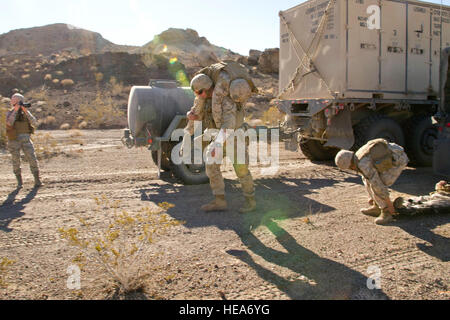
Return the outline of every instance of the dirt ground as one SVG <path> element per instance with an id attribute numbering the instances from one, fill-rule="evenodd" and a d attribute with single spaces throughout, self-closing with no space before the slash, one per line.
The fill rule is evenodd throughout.
<path id="1" fill-rule="evenodd" d="M 6 257 L 16 262 L 8 268 L 6 276 L 7 287 L 0 289 L 0 299 L 103 299 L 101 288 L 91 287 L 81 276 L 82 292 L 67 289 L 67 270 L 76 252 L 58 235 L 58 228 L 78 225 L 78 217 L 88 215 L 90 224 L 101 226 L 107 212 L 94 211 L 95 198 L 104 195 L 110 200 L 121 200 L 121 208 L 133 213 L 144 207 L 156 207 L 161 201 L 176 205 L 168 210 L 169 216 L 187 222 L 171 229 L 155 243 L 155 251 L 163 254 L 147 263 L 155 270 L 146 282 L 144 291 L 133 298 L 141 299 L 450 299 L 450 215 L 399 217 L 390 226 L 376 226 L 371 218 L 358 213 L 360 208 L 366 206 L 367 196 L 361 180 L 357 175 L 340 171 L 329 163 L 312 163 L 299 152 L 286 151 L 281 144 L 279 172 L 270 176 L 262 175 L 259 167 L 251 167 L 256 184 L 257 211 L 243 216 L 237 212 L 244 200 L 231 166 L 225 167 L 226 188 L 229 211 L 221 213 L 202 213 L 198 206 L 212 199 L 209 185 L 184 186 L 166 172 L 158 179 L 156 166 L 152 163 L 149 150 L 143 149 L 126 149 L 120 142 L 122 130 L 83 131 L 80 143 L 62 147 L 65 153 L 39 162 L 45 186 L 37 191 L 32 190 L 32 178 L 27 163 L 22 165 L 25 187 L 17 193 L 8 153 L 0 150 L 0 259 Z M 392 195 L 420 195 L 430 193 L 439 179 L 430 168 L 418 169 L 408 168 L 392 188 Z M 380 271 L 381 289 L 368 290 L 367 281 L 374 266 Z M 56 139 L 67 140 L 67 131 L 50 131 Z"/>

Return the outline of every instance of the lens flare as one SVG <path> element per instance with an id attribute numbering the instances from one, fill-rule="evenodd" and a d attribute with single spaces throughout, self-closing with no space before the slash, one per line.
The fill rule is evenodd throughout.
<path id="1" fill-rule="evenodd" d="M 189 86 L 189 81 L 185 73 L 181 70 L 178 70 L 176 74 L 176 80 L 183 86 Z"/>
<path id="2" fill-rule="evenodd" d="M 174 57 L 170 59 L 169 62 L 169 63 L 173 65 L 174 64 L 179 60 L 175 57 Z"/>
<path id="3" fill-rule="evenodd" d="M 162 52 L 164 53 L 168 52 L 168 48 L 166 44 L 165 46 L 164 44 Z"/>

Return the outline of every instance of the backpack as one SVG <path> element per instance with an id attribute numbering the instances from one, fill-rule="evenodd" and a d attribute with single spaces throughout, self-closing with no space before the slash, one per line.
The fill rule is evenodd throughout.
<path id="1" fill-rule="evenodd" d="M 357 162 L 369 155 L 374 166 L 378 172 L 382 173 L 389 170 L 394 167 L 393 160 L 393 153 L 389 147 L 389 143 L 384 139 L 375 139 L 370 141 L 356 152 L 355 155 Z"/>
<path id="2" fill-rule="evenodd" d="M 247 81 L 253 93 L 257 93 L 258 91 L 247 71 L 244 66 L 234 61 L 230 60 L 226 60 L 215 64 L 213 64 L 200 70 L 195 74 L 201 74 L 201 73 L 205 74 L 211 78 L 215 84 L 218 78 L 221 71 L 227 72 L 230 77 L 230 84 L 234 80 L 242 78 Z"/>

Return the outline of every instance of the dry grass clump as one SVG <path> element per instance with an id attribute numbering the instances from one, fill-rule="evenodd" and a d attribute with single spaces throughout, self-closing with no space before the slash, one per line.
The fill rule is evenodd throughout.
<path id="1" fill-rule="evenodd" d="M 41 134 L 43 133 L 38 133 L 33 136 L 33 141 L 35 148 L 36 155 L 39 160 L 44 159 L 48 159 L 57 155 L 61 154 L 61 150 L 58 146 L 57 140 L 49 133 Z"/>
<path id="2" fill-rule="evenodd" d="M 69 125 L 71 124 L 65 123 L 60 126 L 60 130 L 69 130 L 71 126 Z"/>
<path id="3" fill-rule="evenodd" d="M 74 85 L 74 81 L 71 79 L 64 79 L 61 81 L 61 85 L 65 88 L 69 88 L 73 86 Z"/>
<path id="4" fill-rule="evenodd" d="M 109 82 L 111 95 L 114 96 L 120 95 L 125 92 L 125 88 L 122 83 L 118 83 L 116 78 L 115 77 L 111 77 Z"/>
<path id="5" fill-rule="evenodd" d="M 73 261 L 78 265 L 84 276 L 92 276 L 94 270 L 99 273 L 98 277 L 90 279 L 83 278 L 83 283 L 90 282 L 94 286 L 101 286 L 106 289 L 109 296 L 117 295 L 124 295 L 139 291 L 144 288 L 145 281 L 150 275 L 150 263 L 155 261 L 155 254 L 152 254 L 152 246 L 159 236 L 167 232 L 170 228 L 181 224 L 182 222 L 172 219 L 162 211 L 157 212 L 146 207 L 133 214 L 120 208 L 121 202 L 109 200 L 105 195 L 100 198 L 94 198 L 96 205 L 95 211 L 109 211 L 102 225 L 91 225 L 83 217 L 79 218 L 80 224 L 79 228 L 62 228 L 58 230 L 62 238 L 66 240 L 73 247 L 77 248 L 77 254 Z M 171 205 L 165 203 L 164 208 Z"/>
<path id="6" fill-rule="evenodd" d="M 7 258 L 1 258 L 0 261 L 0 287 L 6 287 L 7 285 L 6 278 L 9 271 L 9 267 L 16 262 L 11 260 L 10 260 Z"/>
<path id="7" fill-rule="evenodd" d="M 261 119 L 264 123 L 265 124 L 269 126 L 274 126 L 279 124 L 277 123 L 284 121 L 285 115 L 284 113 L 280 112 L 278 108 L 274 106 L 271 106 L 268 110 L 264 112 L 262 117 Z"/>
<path id="8" fill-rule="evenodd" d="M 83 116 L 84 121 L 92 127 L 99 128 L 107 126 L 116 123 L 118 119 L 126 119 L 126 116 L 123 110 L 122 110 L 115 104 L 113 98 L 110 96 L 99 93 L 94 101 L 90 101 L 86 103 L 81 104 L 79 108 L 81 116 Z"/>

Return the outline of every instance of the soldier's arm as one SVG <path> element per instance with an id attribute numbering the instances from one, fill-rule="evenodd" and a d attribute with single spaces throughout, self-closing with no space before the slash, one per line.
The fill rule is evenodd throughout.
<path id="1" fill-rule="evenodd" d="M 230 79 L 227 73 L 221 72 L 219 76 L 213 92 L 212 101 L 212 113 L 213 119 L 217 127 L 217 128 L 221 128 L 223 124 L 223 101 L 229 94 L 229 89 Z"/>
<path id="2" fill-rule="evenodd" d="M 6 119 L 6 122 L 7 126 L 12 127 L 13 127 L 14 123 L 16 119 L 17 112 L 14 108 L 13 110 L 8 111 Z"/>
<path id="3" fill-rule="evenodd" d="M 25 108 L 23 108 L 24 111 L 31 124 L 33 127 L 37 127 L 38 122 L 36 118 L 32 115 L 30 111 Z"/>

